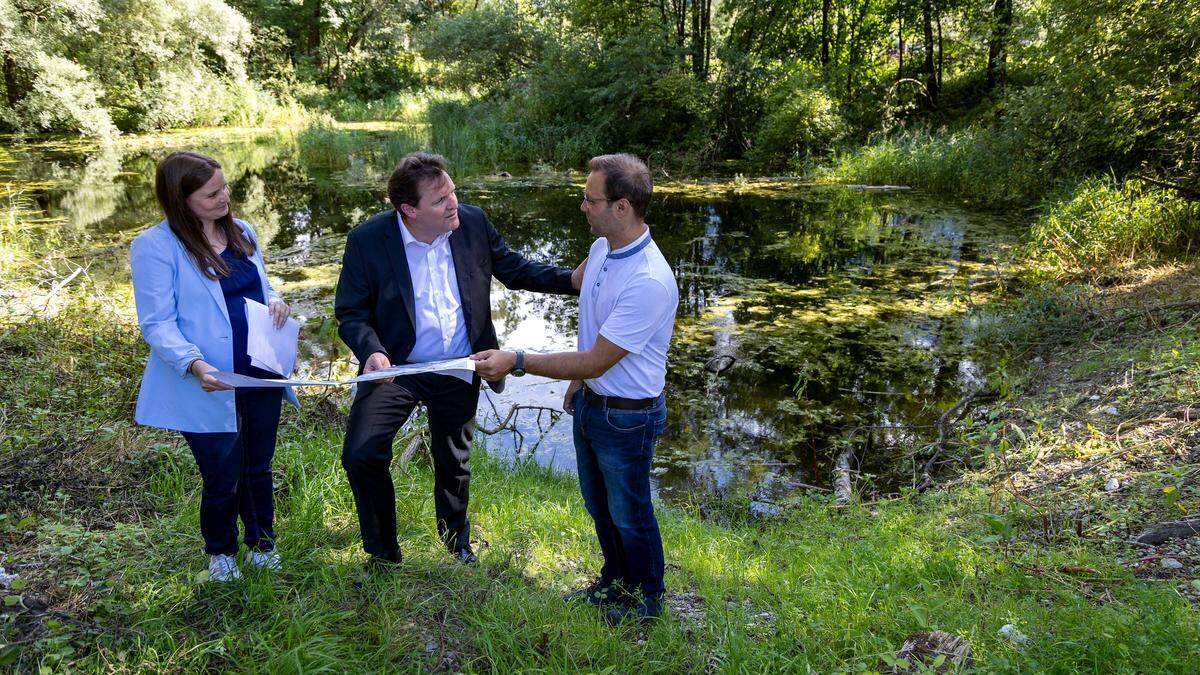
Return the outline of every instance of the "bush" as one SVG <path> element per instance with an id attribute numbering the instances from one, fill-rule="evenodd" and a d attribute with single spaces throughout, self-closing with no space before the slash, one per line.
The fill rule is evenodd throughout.
<path id="1" fill-rule="evenodd" d="M 108 112 L 99 102 L 104 92 L 84 67 L 66 58 L 42 54 L 38 56 L 29 93 L 12 109 L 5 110 L 6 122 L 19 131 L 36 133 L 49 131 L 64 132 L 78 131 L 86 135 L 96 137 L 109 137 L 116 133 L 116 128 Z"/>
<path id="2" fill-rule="evenodd" d="M 845 133 L 846 127 L 836 110 L 836 103 L 805 76 L 797 76 L 777 89 L 777 93 L 769 99 L 766 114 L 759 124 L 753 136 L 748 158 L 758 164 L 770 167 L 806 165 L 811 159 L 825 156 Z"/>

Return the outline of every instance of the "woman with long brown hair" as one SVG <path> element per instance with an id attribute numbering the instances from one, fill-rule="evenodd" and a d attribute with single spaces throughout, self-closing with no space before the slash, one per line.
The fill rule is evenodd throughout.
<path id="1" fill-rule="evenodd" d="M 166 219 L 136 237 L 131 247 L 131 270 L 139 327 L 150 349 L 135 410 L 135 420 L 141 424 L 180 431 L 191 449 L 203 480 L 199 522 L 209 560 L 210 580 L 227 582 L 241 576 L 236 560 L 239 516 L 243 524 L 248 566 L 271 570 L 281 569 L 275 541 L 271 467 L 283 397 L 298 406 L 293 391 L 268 388 L 233 389 L 213 376 L 218 370 L 272 379 L 280 375 L 253 367 L 247 352 L 246 299 L 268 305 L 276 328 L 281 327 L 291 311 L 268 282 L 259 241 L 248 223 L 232 218 L 228 187 L 220 165 L 210 157 L 190 152 L 176 152 L 159 161 L 154 189 Z"/>

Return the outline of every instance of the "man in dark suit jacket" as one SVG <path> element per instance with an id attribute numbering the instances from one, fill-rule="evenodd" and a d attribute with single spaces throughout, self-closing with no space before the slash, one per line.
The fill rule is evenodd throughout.
<path id="1" fill-rule="evenodd" d="M 531 262 L 509 248 L 480 208 L 458 203 L 444 157 L 415 152 L 402 160 L 389 179 L 388 194 L 395 208 L 370 218 L 348 234 L 335 301 L 340 336 L 358 358 L 364 373 L 407 362 L 424 362 L 455 358 L 499 346 L 491 319 L 490 284 L 493 275 L 510 289 L 577 295 L 582 266 L 576 271 Z M 373 567 L 399 562 L 394 489 L 389 472 L 394 437 L 419 401 L 427 407 L 435 482 L 435 508 L 438 530 L 453 556 L 466 563 L 476 560 L 469 543 L 469 461 L 480 378 L 468 382 L 446 374 L 425 373 L 360 384 L 349 417 L 342 459 L 355 500 L 364 546 Z"/>

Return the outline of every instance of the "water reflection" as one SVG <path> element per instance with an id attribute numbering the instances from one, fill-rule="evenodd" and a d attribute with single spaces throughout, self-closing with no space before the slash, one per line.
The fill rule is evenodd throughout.
<path id="1" fill-rule="evenodd" d="M 970 308 L 994 288 L 1007 237 L 996 221 L 914 202 L 911 195 L 869 194 L 842 189 L 732 181 L 721 183 L 663 184 L 649 217 L 655 239 L 676 271 L 682 292 L 668 380 L 669 421 L 655 464 L 656 487 L 666 498 L 697 490 L 755 489 L 764 500 L 795 482 L 827 484 L 829 461 L 843 442 L 858 445 L 864 464 L 859 468 L 886 489 L 899 474 L 896 456 L 910 445 L 925 440 L 938 409 L 984 379 L 985 366 L 971 352 Z M 395 152 L 352 154 L 370 139 L 349 144 L 351 155 L 327 166 L 291 138 L 239 139 L 193 146 L 223 162 L 239 215 L 257 226 L 273 272 L 299 315 L 308 317 L 303 367 L 322 374 L 351 368 L 346 350 L 333 338 L 332 299 L 345 232 L 384 206 L 381 161 Z M 25 229 L 44 233 L 26 245 L 75 252 L 124 241 L 159 218 L 152 190 L 154 162 L 170 148 L 126 149 L 9 148 L 14 161 L 5 167 L 10 194 L 18 190 L 36 201 L 37 218 L 26 216 Z M 592 240 L 577 204 L 583 176 L 520 180 L 458 178 L 461 200 L 483 206 L 512 247 L 533 258 L 573 266 L 585 255 Z M 504 395 L 482 394 L 481 426 L 494 427 L 515 404 L 542 407 L 518 412 L 516 433 L 502 432 L 485 438 L 490 451 L 568 470 L 574 467 L 569 417 L 556 415 L 566 384 L 530 376 L 510 379 Z M 577 307 L 574 299 L 510 291 L 496 283 L 491 297 L 498 334 L 503 346 L 548 351 L 574 348 Z M 115 278 L 127 279 L 123 248 L 107 256 Z M 733 366 L 719 375 L 704 367 L 714 355 L 732 356 Z"/>

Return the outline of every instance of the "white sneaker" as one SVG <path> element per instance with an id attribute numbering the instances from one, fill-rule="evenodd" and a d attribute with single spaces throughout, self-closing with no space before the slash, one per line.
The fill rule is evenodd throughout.
<path id="1" fill-rule="evenodd" d="M 247 564 L 256 569 L 267 570 L 276 572 L 281 571 L 281 560 L 279 554 L 273 550 L 268 552 L 250 551 L 246 558 Z"/>
<path id="2" fill-rule="evenodd" d="M 210 555 L 209 576 L 210 581 L 225 583 L 231 581 L 241 579 L 241 574 L 233 557 L 226 555 Z"/>

